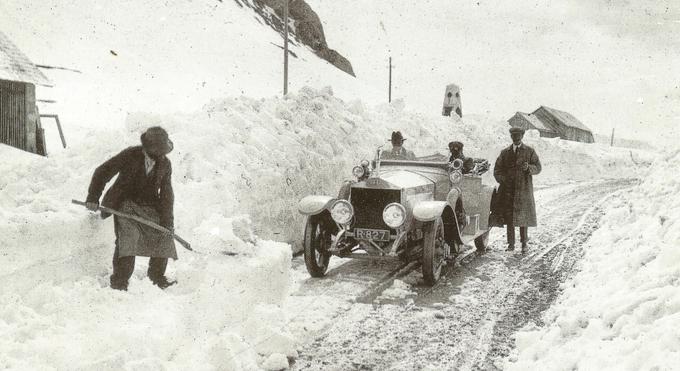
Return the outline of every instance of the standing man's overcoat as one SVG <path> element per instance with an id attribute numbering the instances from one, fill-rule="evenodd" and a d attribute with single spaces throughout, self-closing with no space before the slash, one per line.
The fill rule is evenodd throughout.
<path id="1" fill-rule="evenodd" d="M 534 149 L 523 143 L 517 148 L 517 154 L 513 150 L 513 144 L 502 150 L 496 161 L 494 168 L 494 176 L 497 182 L 500 184 L 498 192 L 501 198 L 500 202 L 504 215 L 509 215 L 512 210 L 512 224 L 517 227 L 535 227 L 537 224 L 536 211 L 533 190 L 533 183 L 532 176 L 541 173 L 541 164 L 537 155 Z M 527 172 L 522 170 L 522 164 L 526 162 L 529 164 Z M 504 224 L 508 224 L 506 220 Z"/>

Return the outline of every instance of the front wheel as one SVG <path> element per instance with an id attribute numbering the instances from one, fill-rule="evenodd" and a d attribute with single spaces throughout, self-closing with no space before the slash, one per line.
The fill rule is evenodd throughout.
<path id="1" fill-rule="evenodd" d="M 303 245 L 304 243 L 304 256 L 306 268 L 312 277 L 323 277 L 327 270 L 331 254 L 328 251 L 332 243 L 331 232 L 324 228 L 323 224 L 320 216 L 309 216 L 306 223 Z"/>
<path id="2" fill-rule="evenodd" d="M 444 264 L 447 253 L 448 246 L 444 239 L 444 228 L 442 218 L 438 217 L 435 221 L 427 223 L 424 227 L 423 250 L 423 258 L 422 271 L 424 280 L 426 284 L 432 286 L 439 280 Z"/>

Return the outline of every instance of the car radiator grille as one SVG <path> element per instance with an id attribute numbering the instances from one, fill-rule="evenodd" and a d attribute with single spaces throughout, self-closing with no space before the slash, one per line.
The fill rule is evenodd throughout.
<path id="1" fill-rule="evenodd" d="M 351 203 L 354 209 L 355 215 L 355 222 L 353 228 L 384 229 L 391 229 L 383 222 L 382 212 L 387 205 L 393 202 L 400 202 L 400 190 L 394 190 L 374 189 L 354 188 L 351 191 Z"/>

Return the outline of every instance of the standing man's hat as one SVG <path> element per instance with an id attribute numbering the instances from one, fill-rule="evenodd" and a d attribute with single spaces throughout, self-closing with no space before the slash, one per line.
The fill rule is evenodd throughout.
<path id="1" fill-rule="evenodd" d="M 511 127 L 509 130 L 510 133 L 512 134 L 517 133 L 524 134 L 525 132 L 525 130 L 519 127 Z"/>
<path id="2" fill-rule="evenodd" d="M 162 127 L 151 127 L 144 132 L 141 136 L 142 147 L 150 154 L 160 156 L 166 155 L 171 152 L 173 148 L 173 144 L 169 137 L 167 132 Z"/>
<path id="3" fill-rule="evenodd" d="M 391 142 L 402 142 L 406 140 L 402 135 L 400 131 L 393 131 L 391 137 Z"/>
<path id="4" fill-rule="evenodd" d="M 448 144 L 449 149 L 452 150 L 456 149 L 461 152 L 464 146 L 462 142 L 457 141 L 453 141 Z"/>

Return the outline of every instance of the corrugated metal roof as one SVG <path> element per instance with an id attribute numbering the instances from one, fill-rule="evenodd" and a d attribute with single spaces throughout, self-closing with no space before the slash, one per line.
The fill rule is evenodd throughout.
<path id="1" fill-rule="evenodd" d="M 543 109 L 555 117 L 567 126 L 577 128 L 586 131 L 591 132 L 591 130 L 572 115 L 567 112 L 562 111 L 552 108 L 546 106 L 542 106 L 538 109 L 544 108 Z"/>
<path id="2" fill-rule="evenodd" d="M 46 86 L 53 86 L 50 81 L 10 40 L 5 34 L 0 31 L 0 79 L 12 81 L 29 83 Z"/>
<path id="3" fill-rule="evenodd" d="M 525 119 L 530 123 L 537 129 L 547 131 L 553 132 L 553 130 L 545 125 L 539 118 L 532 114 L 529 114 L 521 112 L 516 113 Z"/>

